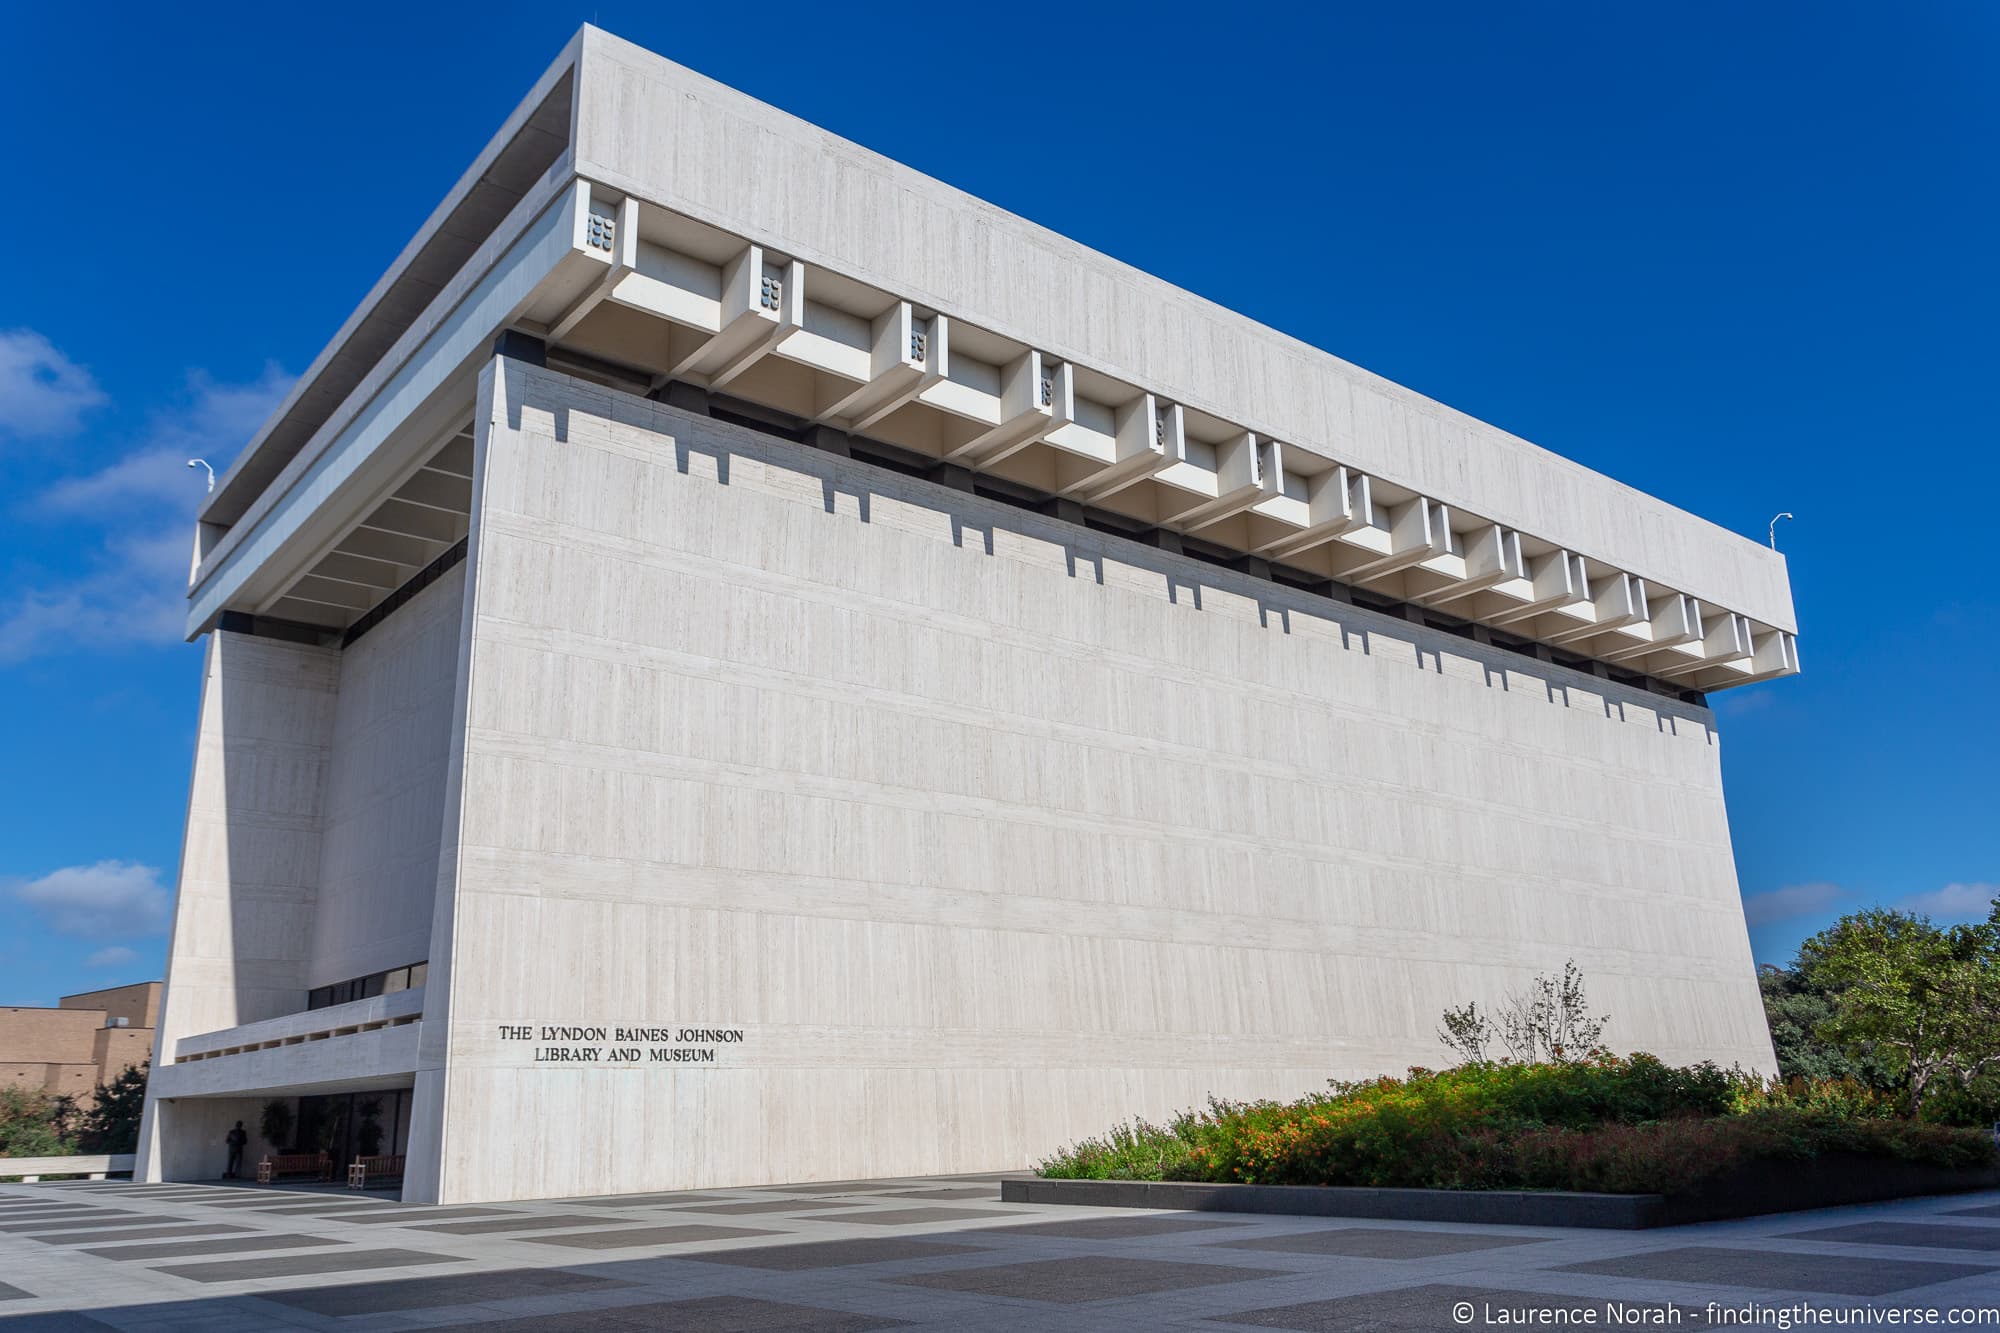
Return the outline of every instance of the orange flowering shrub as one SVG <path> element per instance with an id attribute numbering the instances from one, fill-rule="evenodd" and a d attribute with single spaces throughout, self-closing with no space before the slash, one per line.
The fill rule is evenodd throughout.
<path id="1" fill-rule="evenodd" d="M 1440 1073 L 1413 1069 L 1407 1078 L 1345 1083 L 1290 1104 L 1212 1102 L 1158 1127 L 1139 1120 L 1042 1163 L 1041 1174 L 1052 1177 L 1464 1189 L 1518 1188 L 1679 1194 L 1748 1160 L 1847 1152 L 1961 1166 L 1995 1165 L 1995 1146 L 1987 1133 L 1895 1119 L 1882 1098 L 1857 1084 L 1831 1082 L 1771 1084 L 1708 1064 L 1675 1069 L 1646 1054 L 1624 1057 L 1603 1054 L 1568 1064 L 1473 1064 Z"/>

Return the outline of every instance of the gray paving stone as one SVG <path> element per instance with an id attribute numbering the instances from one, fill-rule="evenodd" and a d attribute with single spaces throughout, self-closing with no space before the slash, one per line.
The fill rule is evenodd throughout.
<path id="1" fill-rule="evenodd" d="M 1986 1218 L 2000 1218 L 2000 1204 L 1992 1204 L 1966 1208 L 1950 1210 L 1951 1215 L 1958 1216 L 1968 1216 Z"/>
<path id="2" fill-rule="evenodd" d="M 41 1235 L 30 1235 L 28 1239 L 51 1245 L 78 1246 L 98 1243 L 224 1235 L 232 1233 L 250 1233 L 250 1228 L 214 1223 L 189 1222 L 155 1226 L 138 1226 L 109 1233 L 102 1229 Z"/>
<path id="3" fill-rule="evenodd" d="M 1208 1316 L 1215 1323 L 1327 1333 L 1425 1333 L 1465 1326 L 1492 1327 L 1500 1311 L 1550 1311 L 1564 1326 L 1669 1326 L 1666 1321 L 1677 1318 L 1678 1327 L 1703 1328 L 1705 1312 L 1680 1306 L 1675 1317 L 1659 1313 L 1674 1308 L 1655 1304 L 1438 1284 L 1420 1286 Z M 1475 1317 L 1466 1324 L 1454 1317 L 1454 1306 L 1470 1303 Z M 1616 1306 L 1622 1317 L 1622 1324 L 1611 1317 L 1610 1308 Z"/>
<path id="4" fill-rule="evenodd" d="M 1866 1296 L 1876 1296 L 2000 1271 L 1992 1267 L 1940 1262 L 1865 1258 L 1851 1254 L 1822 1255 L 1698 1246 L 1656 1251 L 1560 1266 L 1552 1271 L 1697 1284 L 1706 1288 L 1731 1287 Z"/>
<path id="5" fill-rule="evenodd" d="M 762 1330 L 780 1330 L 789 1333 L 859 1333 L 863 1330 L 902 1326 L 907 1322 L 879 1315 L 863 1314 L 734 1296 L 717 1296 L 691 1300 L 607 1307 L 556 1316 L 535 1316 L 462 1326 L 498 1333 L 594 1333 L 598 1330 L 672 1330 L 676 1333 L 755 1333 Z"/>
<path id="6" fill-rule="evenodd" d="M 936 1200 L 987 1199 L 996 1202 L 1000 1201 L 1000 1192 L 997 1186 L 968 1186 L 886 1192 L 872 1197 Z"/>
<path id="7" fill-rule="evenodd" d="M 596 1199 L 581 1199 L 566 1201 L 564 1206 L 578 1206 L 605 1209 L 660 1207 L 674 1208 L 678 1205 L 728 1201 L 730 1196 L 716 1193 L 692 1192 L 671 1192 L 642 1195 L 625 1195 Z"/>
<path id="8" fill-rule="evenodd" d="M 251 1232 L 242 1236 L 126 1245 L 89 1249 L 82 1252 L 96 1257 L 124 1261 L 187 1258 L 220 1254 L 245 1255 L 267 1251 L 345 1245 L 343 1241 L 304 1235 Z"/>
<path id="9" fill-rule="evenodd" d="M 0 1300 L 25 1299 L 31 1298 L 28 1292 L 4 1283 L 0 1283 Z"/>
<path id="10" fill-rule="evenodd" d="M 326 1253 L 281 1255 L 232 1261 L 160 1267 L 151 1271 L 207 1283 L 241 1281 L 312 1274 L 365 1271 L 385 1268 L 466 1261 L 454 1256 L 397 1249 L 331 1251 Z"/>
<path id="11" fill-rule="evenodd" d="M 802 1220 L 822 1220 L 881 1226 L 926 1224 L 982 1218 L 999 1219 L 1020 1216 L 1017 1212 L 992 1210 L 938 1207 L 894 1208 L 883 1211 L 808 1217 Z"/>
<path id="12" fill-rule="evenodd" d="M 930 1259 L 986 1251 L 991 1248 L 926 1240 L 884 1237 L 812 1242 L 705 1252 L 684 1256 L 689 1262 L 712 1263 L 787 1272 Z"/>
<path id="13" fill-rule="evenodd" d="M 63 1211 L 30 1215 L 10 1215 L 4 1220 L 0 1220 L 0 1232 L 18 1233 L 42 1230 L 54 1230 L 66 1223 L 87 1224 L 112 1217 L 145 1216 L 120 1210 L 87 1210 L 76 1212 Z"/>
<path id="14" fill-rule="evenodd" d="M 371 1206 L 366 1204 L 332 1207 L 322 1204 L 289 1204 L 242 1211 L 248 1214 L 270 1217 L 307 1216 L 328 1219 L 344 1219 L 356 1215 L 368 1215 Z"/>
<path id="15" fill-rule="evenodd" d="M 1215 1242 L 1210 1248 L 1227 1248 L 1271 1252 L 1399 1260 L 1419 1259 L 1546 1242 L 1547 1237 L 1354 1227 L 1326 1229 Z"/>
<path id="16" fill-rule="evenodd" d="M 344 1214 L 339 1218 L 340 1224 L 387 1225 L 413 1227 L 428 1223 L 486 1217 L 518 1216 L 505 1210 L 476 1207 L 430 1207 L 413 1206 L 392 1211 Z"/>
<path id="17" fill-rule="evenodd" d="M 1871 1222 L 1785 1233 L 1776 1238 L 1840 1243 L 2000 1252 L 2000 1227 L 1930 1223 Z"/>
<path id="18" fill-rule="evenodd" d="M 39 1313 L 0 1317 L 0 1329 L 5 1329 L 7 1333 L 104 1333 L 108 1330 L 113 1330 L 113 1326 L 79 1313 L 67 1311 L 50 1311 Z"/>
<path id="19" fill-rule="evenodd" d="M 761 1200 L 726 1203 L 719 1205 L 677 1208 L 673 1211 L 695 1214 L 714 1214 L 718 1215 L 776 1213 L 786 1212 L 801 1213 L 819 1209 L 851 1207 L 859 1206 L 861 1201 L 816 1199 L 808 1201 L 790 1199 L 786 1200 Z"/>
<path id="20" fill-rule="evenodd" d="M 785 1233 L 733 1227 L 692 1224 L 628 1228 L 602 1231 L 557 1233 L 553 1235 L 518 1237 L 522 1243 L 560 1246 L 579 1249 L 602 1250 L 657 1247 L 762 1235 L 767 1236 Z"/>
<path id="21" fill-rule="evenodd" d="M 532 1230 L 552 1230 L 574 1227 L 596 1227 L 605 1225 L 607 1219 L 600 1215 L 515 1213 L 510 1215 L 470 1221 L 415 1224 L 415 1229 L 442 1234 L 470 1235 L 491 1234 Z"/>
<path id="22" fill-rule="evenodd" d="M 613 1278 L 558 1269 L 532 1269 L 522 1268 L 480 1273 L 400 1279 L 257 1293 L 256 1299 L 330 1317 L 346 1317 L 499 1302 L 518 1299 L 627 1289 L 634 1284 Z"/>
<path id="23" fill-rule="evenodd" d="M 44 1240 L 55 1234 L 94 1233 L 109 1234 L 131 1228 L 142 1228 L 160 1224 L 189 1222 L 193 1219 L 175 1215 L 136 1215 L 106 1219 L 68 1219 L 58 1222 L 49 1222 L 41 1231 L 28 1233 L 26 1238 L 32 1240 Z"/>
<path id="24" fill-rule="evenodd" d="M 1140 1238 L 1241 1226 L 1246 1223 L 1198 1217 L 1154 1216 L 1132 1216 L 1064 1219 L 982 1229 L 977 1234 L 983 1237 L 991 1235 L 1013 1235 L 1087 1239 L 1113 1239 Z"/>
<path id="25" fill-rule="evenodd" d="M 1075 1304 L 1176 1290 L 1271 1278 L 1272 1270 L 1104 1256 L 1089 1256 L 964 1269 L 886 1279 L 899 1285 L 1065 1304 Z"/>

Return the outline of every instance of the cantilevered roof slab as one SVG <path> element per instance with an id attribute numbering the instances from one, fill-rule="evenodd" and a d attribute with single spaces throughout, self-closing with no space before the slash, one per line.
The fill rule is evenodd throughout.
<path id="1" fill-rule="evenodd" d="M 1644 677 L 1669 690 L 1711 690 L 1797 671 L 1796 625 L 1783 558 L 1774 551 L 1074 243 L 624 42 L 587 27 L 548 72 L 219 487 L 204 513 L 188 626 L 195 635 L 232 610 L 351 632 L 416 567 L 463 538 L 472 501 L 462 429 L 474 376 L 501 334 L 526 335 L 556 363 L 633 394 L 664 396 L 675 383 L 768 418 L 795 438 L 821 428 L 884 446 L 937 475 L 977 476 L 1042 505 L 1088 506 L 1101 520 L 1332 595 L 1388 605 Z"/>
<path id="2" fill-rule="evenodd" d="M 580 51 L 575 157 L 578 175 L 736 234 L 792 259 L 815 264 L 1223 419 L 1303 454 L 1318 455 L 1786 631 L 1797 631 L 1783 557 L 1758 544 L 1009 213 L 607 33 L 586 28 Z M 1340 255 L 1313 255 L 1311 261 L 1339 267 Z M 1273 238 L 1308 250 L 1312 238 Z"/>

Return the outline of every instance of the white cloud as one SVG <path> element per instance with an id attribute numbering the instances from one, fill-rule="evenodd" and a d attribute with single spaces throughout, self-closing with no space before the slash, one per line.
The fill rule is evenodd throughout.
<path id="1" fill-rule="evenodd" d="M 1804 883 L 1744 896 L 1743 903 L 1746 922 L 1753 927 L 1825 912 L 1838 904 L 1848 895 L 1838 884 L 1821 881 Z"/>
<path id="2" fill-rule="evenodd" d="M 51 927 L 60 933 L 90 938 L 120 938 L 159 933 L 167 924 L 168 892 L 160 883 L 157 868 L 109 859 L 92 865 L 68 867 L 19 885 L 13 892 L 18 901 L 46 917 Z"/>
<path id="3" fill-rule="evenodd" d="M 89 570 L 65 579 L 25 589 L 0 612 L 0 664 L 65 650 L 112 647 L 135 643 L 171 643 L 180 640 L 184 626 L 186 587 L 192 552 L 192 527 L 173 526 L 106 539 Z"/>
<path id="4" fill-rule="evenodd" d="M 190 458 L 204 458 L 221 474 L 227 463 L 284 398 L 294 379 L 275 364 L 268 364 L 256 379 L 242 383 L 221 383 L 201 371 L 190 374 L 188 400 L 178 411 L 156 413 L 142 440 L 99 471 L 58 480 L 36 499 L 42 510 L 86 515 L 129 506 L 164 504 L 176 512 L 193 515 L 206 491 L 206 474 L 186 466 Z"/>
<path id="5" fill-rule="evenodd" d="M 30 513 L 59 515 L 75 521 L 102 520 L 102 536 L 67 541 L 71 550 L 81 551 L 76 568 L 62 576 L 23 587 L 0 606 L 0 664 L 63 651 L 178 642 L 183 628 L 195 514 L 205 493 L 205 477 L 186 468 L 187 457 L 206 457 L 220 471 L 289 390 L 291 376 L 269 364 L 257 379 L 240 384 L 222 383 L 200 373 L 189 376 L 189 399 L 178 412 L 157 414 L 142 442 L 99 471 L 60 480 L 40 495 Z"/>
<path id="6" fill-rule="evenodd" d="M 189 469 L 186 464 L 192 455 L 172 445 L 148 447 L 124 456 L 97 472 L 60 479 L 36 497 L 35 504 L 46 512 L 98 514 L 135 504 L 166 503 L 178 509 L 190 507 L 189 497 L 205 495 L 206 477 L 197 469 Z"/>
<path id="7" fill-rule="evenodd" d="M 1938 889 L 1906 897 L 1895 904 L 1899 910 L 1927 915 L 1949 921 L 1984 920 L 1989 913 L 1995 897 L 2000 895 L 2000 883 L 1950 883 Z"/>
<path id="8" fill-rule="evenodd" d="M 84 965 L 93 968 L 122 967 L 136 962 L 140 956 L 137 951 L 123 945 L 115 945 L 99 949 L 88 955 L 84 960 Z"/>
<path id="9" fill-rule="evenodd" d="M 104 401 L 104 395 L 87 369 L 74 363 L 41 334 L 29 329 L 0 330 L 0 433 L 24 437 L 66 435 L 76 430 L 84 413 Z"/>

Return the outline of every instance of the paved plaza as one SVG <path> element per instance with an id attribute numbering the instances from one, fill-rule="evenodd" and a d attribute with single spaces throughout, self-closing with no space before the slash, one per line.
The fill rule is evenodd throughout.
<path id="1" fill-rule="evenodd" d="M 1401 1330 L 1518 1326 L 1537 1319 L 1615 1327 L 1649 1319 L 1680 1327 L 1713 1327 L 1709 1307 L 1787 1307 L 1988 1310 L 1961 1323 L 2000 1329 L 2000 1191 L 1640 1233 L 1004 1205 L 996 1178 L 982 1177 L 859 1182 L 481 1206 L 426 1207 L 332 1189 L 108 1182 L 0 1185 L 0 1331 L 480 1328 L 484 1330 L 856 1330 L 899 1327 L 954 1330 L 1229 1328 Z"/>

